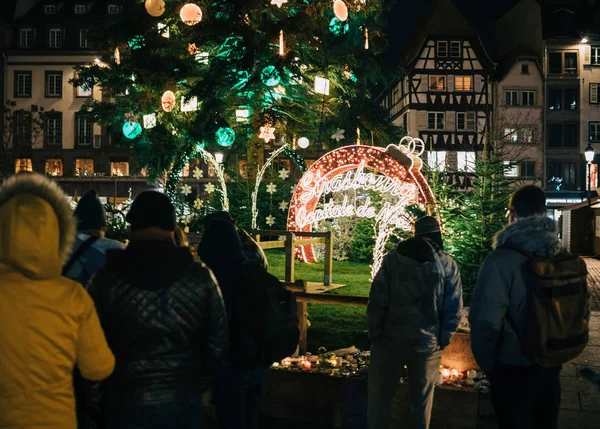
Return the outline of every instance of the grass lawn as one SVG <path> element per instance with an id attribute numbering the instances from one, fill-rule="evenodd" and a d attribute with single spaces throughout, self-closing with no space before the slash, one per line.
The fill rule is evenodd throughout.
<path id="1" fill-rule="evenodd" d="M 368 349 L 368 344 L 366 318 L 366 308 L 349 306 L 314 304 L 309 304 L 308 309 L 310 325 L 308 329 L 308 350 L 314 353 L 322 346 L 329 350 L 347 347 L 354 345 L 361 349 Z M 370 287 L 370 268 L 368 264 L 343 261 L 333 261 L 333 269 L 332 282 L 338 284 L 346 284 L 347 286 L 334 290 L 328 293 L 343 295 L 368 296 Z M 323 278 L 323 263 L 308 264 L 296 261 L 295 266 L 295 279 L 322 282 Z M 285 263 L 285 255 L 282 249 L 266 251 L 271 273 L 281 279 L 284 279 Z"/>

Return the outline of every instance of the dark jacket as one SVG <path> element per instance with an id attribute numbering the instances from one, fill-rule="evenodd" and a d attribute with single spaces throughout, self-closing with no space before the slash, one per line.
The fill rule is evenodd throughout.
<path id="1" fill-rule="evenodd" d="M 401 243 L 384 257 L 382 265 L 373 282 L 370 292 L 367 313 L 369 336 L 373 342 L 380 342 L 395 353 L 409 355 L 416 353 L 430 354 L 443 349 L 448 345 L 460 322 L 462 309 L 462 288 L 459 270 L 455 261 L 432 241 L 419 238 L 412 238 Z"/>
<path id="2" fill-rule="evenodd" d="M 107 252 L 107 263 L 91 281 L 88 290 L 94 301 L 109 344 L 116 357 L 116 369 L 105 385 L 105 401 L 109 406 L 124 407 L 141 404 L 169 402 L 175 399 L 200 393 L 203 375 L 209 363 L 222 358 L 228 346 L 227 319 L 220 291 L 210 271 L 202 263 L 194 262 L 191 254 L 187 248 L 179 248 L 169 241 L 132 241 L 125 250 L 115 250 Z"/>
<path id="3" fill-rule="evenodd" d="M 247 260 L 247 261 L 256 263 L 262 267 L 266 270 L 268 270 L 268 262 L 265 254 L 263 250 L 257 242 L 243 229 L 237 227 L 238 235 L 242 245 L 242 249 L 243 253 Z"/>
<path id="4" fill-rule="evenodd" d="M 557 232 L 556 222 L 543 215 L 524 219 L 509 225 L 499 232 L 494 239 L 494 250 L 485 260 L 479 272 L 470 310 L 469 319 L 471 330 L 471 346 L 478 365 L 485 371 L 492 370 L 498 362 L 510 365 L 530 365 L 531 363 L 522 353 L 520 343 L 515 329 L 519 330 L 525 327 L 527 311 L 527 289 L 524 266 L 528 259 L 522 253 L 509 249 L 500 247 L 504 245 L 516 246 L 539 257 L 548 258 L 556 255 L 561 250 Z"/>

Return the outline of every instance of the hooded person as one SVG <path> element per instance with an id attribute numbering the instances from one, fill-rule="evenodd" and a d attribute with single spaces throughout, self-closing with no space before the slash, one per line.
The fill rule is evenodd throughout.
<path id="1" fill-rule="evenodd" d="M 255 264 L 246 258 L 238 233 L 232 221 L 214 219 L 208 226 L 199 245 L 198 255 L 213 271 L 222 289 L 229 319 L 231 346 L 225 363 L 216 370 L 213 385 L 213 396 L 220 427 L 224 429 L 253 429 L 257 427 L 257 419 L 261 398 L 265 390 L 268 378 L 269 367 L 251 366 L 239 361 L 239 357 L 244 355 L 245 331 L 243 321 L 252 310 L 243 299 L 245 295 L 243 288 L 252 286 L 247 282 L 243 282 L 242 267 L 246 263 Z"/>
<path id="2" fill-rule="evenodd" d="M 108 251 L 106 264 L 89 283 L 88 290 L 94 301 L 109 344 L 115 353 L 116 365 L 114 373 L 104 384 L 103 410 L 106 427 L 115 428 L 203 428 L 202 396 L 207 373 L 225 354 L 228 341 L 227 319 L 220 291 L 210 270 L 202 263 L 194 261 L 189 249 L 175 245 L 175 209 L 167 196 L 155 191 L 145 191 L 138 195 L 132 204 L 126 219 L 130 224 L 130 242 L 125 250 Z"/>
<path id="3" fill-rule="evenodd" d="M 95 190 L 90 190 L 82 196 L 74 212 L 77 222 L 77 231 L 76 240 L 70 257 L 63 268 L 63 274 L 67 277 L 80 283 L 85 287 L 98 269 L 104 265 L 106 257 L 106 251 L 110 249 L 121 249 L 125 247 L 122 243 L 105 238 L 106 228 L 106 215 L 105 210 Z"/>
<path id="4" fill-rule="evenodd" d="M 108 346 L 91 298 L 80 284 L 61 276 L 62 267 L 70 252 L 75 236 L 75 223 L 66 196 L 55 183 L 38 174 L 28 174 L 9 177 L 0 188 L 0 428 L 25 428 L 48 427 L 71 429 L 77 428 L 72 377 L 74 366 L 78 366 L 82 375 L 88 380 L 99 381 L 109 376 L 114 368 L 114 358 Z"/>
<path id="5" fill-rule="evenodd" d="M 381 268 L 376 275 L 371 288 L 367 310 L 368 329 L 371 342 L 371 359 L 368 384 L 368 420 L 370 429 L 390 429 L 392 404 L 404 366 L 407 365 L 411 406 L 411 429 L 428 429 L 433 401 L 433 395 L 441 358 L 441 351 L 448 346 L 461 321 L 462 303 L 462 288 L 459 270 L 454 260 L 442 250 L 443 243 L 439 224 L 435 218 L 427 216 L 415 222 L 415 236 L 399 243 L 397 247 L 384 256 Z"/>

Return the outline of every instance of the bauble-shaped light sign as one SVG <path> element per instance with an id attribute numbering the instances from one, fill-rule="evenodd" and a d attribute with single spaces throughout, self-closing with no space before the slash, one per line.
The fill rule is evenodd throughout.
<path id="1" fill-rule="evenodd" d="M 145 7 L 148 14 L 154 17 L 159 17 L 163 15 L 165 11 L 165 4 L 164 0 L 146 0 L 145 3 Z"/>
<path id="2" fill-rule="evenodd" d="M 348 18 L 348 10 L 347 6 L 343 0 L 335 0 L 333 4 L 333 9 L 335 17 L 341 21 L 346 21 Z"/>
<path id="3" fill-rule="evenodd" d="M 174 109 L 176 99 L 175 95 L 172 91 L 168 90 L 163 93 L 163 94 L 161 98 L 161 103 L 162 107 L 165 112 L 170 112 Z"/>
<path id="4" fill-rule="evenodd" d="M 140 124 L 136 122 L 132 121 L 126 121 L 122 127 L 122 131 L 125 137 L 129 139 L 134 139 L 139 136 L 142 132 L 142 128 Z"/>
<path id="5" fill-rule="evenodd" d="M 202 11 L 200 7 L 193 3 L 188 3 L 183 6 L 180 11 L 180 17 L 183 22 L 187 25 L 193 26 L 197 24 L 201 21 L 203 16 Z"/>
<path id="6" fill-rule="evenodd" d="M 261 73 L 261 80 L 266 86 L 273 87 L 279 84 L 281 79 L 280 75 L 278 71 L 275 66 L 269 65 L 264 68 Z"/>
<path id="7" fill-rule="evenodd" d="M 310 142 L 308 138 L 304 137 L 300 137 L 297 142 L 297 143 L 300 148 L 305 149 L 309 146 Z"/>
<path id="8" fill-rule="evenodd" d="M 216 138 L 217 142 L 220 146 L 226 147 L 230 146 L 234 143 L 235 139 L 235 134 L 234 130 L 228 127 L 222 127 L 217 130 L 216 134 Z"/>

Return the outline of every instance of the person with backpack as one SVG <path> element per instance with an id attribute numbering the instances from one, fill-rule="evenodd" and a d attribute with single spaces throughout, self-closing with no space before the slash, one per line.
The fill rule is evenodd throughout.
<path id="1" fill-rule="evenodd" d="M 216 370 L 213 383 L 213 398 L 221 429 L 255 429 L 261 400 L 268 380 L 269 368 L 272 363 L 290 355 L 296 350 L 299 337 L 298 320 L 294 296 L 274 277 L 268 273 L 261 261 L 247 260 L 237 231 L 232 222 L 225 220 L 213 220 L 204 233 L 198 249 L 199 258 L 211 268 L 222 290 L 227 311 L 231 342 L 228 354 L 223 365 Z"/>
<path id="2" fill-rule="evenodd" d="M 94 381 L 104 380 L 113 371 L 115 360 L 105 338 L 93 301 L 82 285 L 61 275 L 61 270 L 71 250 L 75 235 L 75 221 L 66 196 L 56 183 L 39 174 L 29 173 L 9 177 L 0 187 L 0 428 L 50 428 L 75 429 L 77 425 L 73 387 L 73 370 L 76 365 L 84 378 Z"/>
<path id="3" fill-rule="evenodd" d="M 125 249 L 124 244 L 105 238 L 106 230 L 106 215 L 105 210 L 95 190 L 90 190 L 81 197 L 74 212 L 77 222 L 77 231 L 76 240 L 70 257 L 63 268 L 63 275 L 80 283 L 85 287 L 93 275 L 104 265 L 106 257 L 106 251 L 110 249 Z"/>
<path id="4" fill-rule="evenodd" d="M 176 246 L 174 234 L 176 223 L 174 206 L 166 195 L 155 191 L 144 191 L 136 197 L 126 218 L 130 226 L 129 243 L 126 249 L 108 251 L 105 266 L 99 270 L 88 286 L 88 290 L 94 301 L 109 344 L 116 357 L 115 372 L 102 384 L 102 405 L 105 427 L 113 429 L 127 428 L 162 429 L 202 429 L 204 425 L 202 398 L 206 384 L 204 380 L 225 354 L 228 342 L 227 318 L 219 288 L 210 270 L 199 262 L 195 262 L 188 248 Z"/>
<path id="5" fill-rule="evenodd" d="M 443 249 L 443 242 L 439 224 L 435 218 L 426 215 L 415 223 L 415 237 L 399 243 L 397 247 L 384 256 L 381 268 L 376 275 L 370 291 L 367 312 L 368 331 L 371 342 L 371 357 L 368 382 L 368 408 L 367 413 L 369 429 L 389 429 L 392 421 L 392 405 L 405 364 L 408 369 L 408 378 L 411 407 L 410 421 L 412 429 L 428 429 L 430 421 L 435 384 L 438 376 L 442 350 L 448 346 L 461 321 L 462 305 L 462 288 L 460 274 L 457 264 Z"/>
<path id="6" fill-rule="evenodd" d="M 558 240 L 556 223 L 547 217 L 545 193 L 538 186 L 528 185 L 516 191 L 510 198 L 508 210 L 509 225 L 495 235 L 494 251 L 485 259 L 478 276 L 469 316 L 471 328 L 471 347 L 478 364 L 487 374 L 491 383 L 492 401 L 500 429 L 533 428 L 556 429 L 561 398 L 560 373 L 562 364 L 576 357 L 587 344 L 590 306 L 586 280 L 586 264 L 579 258 L 562 251 Z"/>

